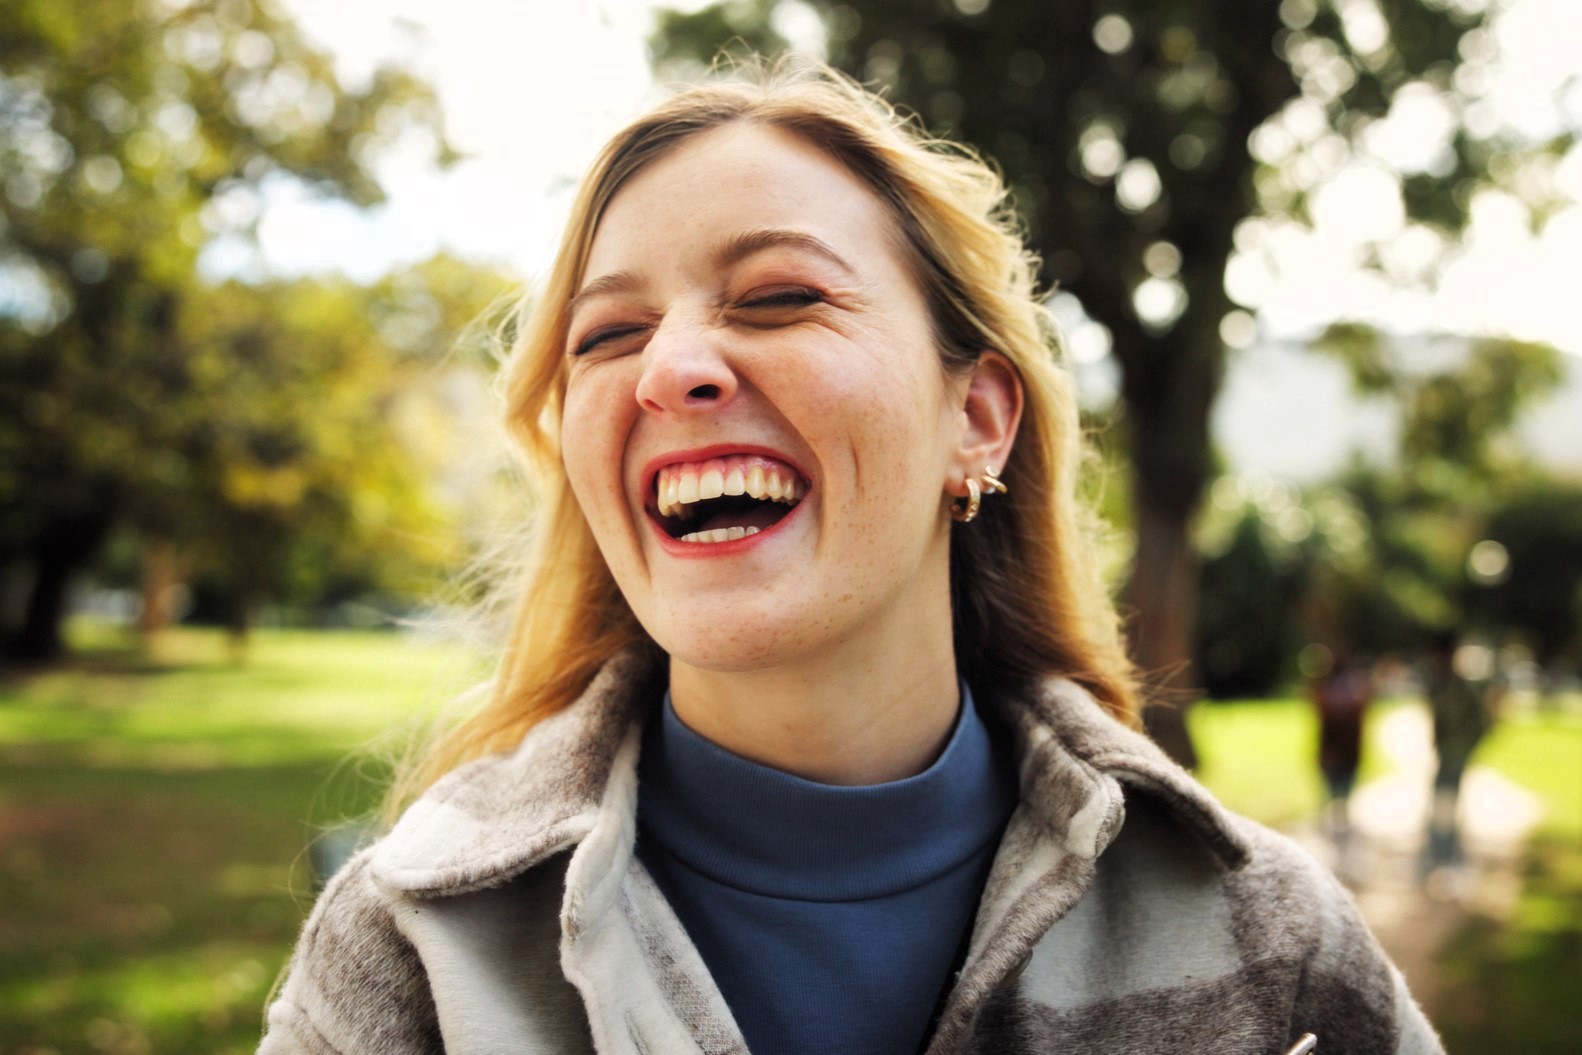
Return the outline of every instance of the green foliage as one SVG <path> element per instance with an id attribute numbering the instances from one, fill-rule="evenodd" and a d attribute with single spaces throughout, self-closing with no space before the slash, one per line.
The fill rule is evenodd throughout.
<path id="1" fill-rule="evenodd" d="M 199 289 L 196 261 L 214 237 L 250 238 L 266 186 L 290 180 L 364 206 L 382 198 L 369 164 L 382 148 L 405 136 L 427 138 L 438 163 L 448 159 L 434 96 L 421 82 L 399 69 L 380 69 L 361 87 L 338 82 L 329 55 L 313 47 L 267 3 L 232 0 L 169 5 L 151 0 L 8 0 L 0 14 L 0 142 L 0 272 L 18 293 L 0 303 L 0 562 L 31 564 L 37 586 L 18 648 L 27 654 L 46 654 L 56 648 L 64 582 L 98 547 L 137 496 L 181 493 L 180 441 L 200 431 L 212 407 L 206 387 L 229 366 L 191 343 L 197 313 L 229 309 L 242 294 Z M 283 492 L 285 475 L 270 478 Z"/>
<path id="2" fill-rule="evenodd" d="M 1291 661 L 1302 643 L 1294 606 L 1299 595 L 1301 569 L 1298 563 L 1283 555 L 1269 537 L 1272 527 L 1250 506 L 1236 525 L 1226 548 L 1204 559 L 1201 572 L 1196 651 L 1197 670 L 1206 695 L 1216 699 L 1267 695 L 1277 691 L 1291 674 Z"/>
<path id="3" fill-rule="evenodd" d="M 1421 485 L 1424 498 L 1464 499 L 1467 492 L 1509 470 L 1514 459 L 1507 441 L 1523 407 L 1562 381 L 1560 354 L 1550 346 L 1506 338 L 1402 340 L 1357 322 L 1333 323 L 1314 343 L 1314 348 L 1344 362 L 1359 393 L 1387 397 L 1398 406 L 1402 423 L 1397 462 L 1406 478 Z M 1424 361 L 1438 365 L 1425 368 Z"/>
<path id="4" fill-rule="evenodd" d="M 1522 635 L 1540 663 L 1549 664 L 1564 657 L 1582 665 L 1582 485 L 1554 481 L 1530 482 L 1502 501 L 1487 519 L 1482 535 L 1503 548 L 1503 559 L 1497 551 L 1492 573 L 1468 583 L 1465 591 L 1467 612 L 1477 624 L 1497 631 L 1512 630 Z"/>
<path id="5" fill-rule="evenodd" d="M 1565 517 L 1534 533 L 1526 509 L 1533 504 L 1546 511 L 1565 506 L 1565 500 L 1546 497 L 1568 492 L 1560 481 L 1537 478 L 1511 437 L 1524 406 L 1561 380 L 1559 353 L 1551 347 L 1505 338 L 1398 338 L 1356 322 L 1332 324 L 1314 343 L 1314 349 L 1346 364 L 1359 395 L 1391 401 L 1399 416 L 1399 442 L 1374 463 L 1356 463 L 1328 493 L 1344 495 L 1362 529 L 1349 557 L 1333 551 L 1323 530 L 1315 532 L 1303 611 L 1311 633 L 1332 643 L 1372 653 L 1416 651 L 1429 631 L 1479 629 L 1499 640 L 1514 630 L 1532 635 L 1541 610 L 1560 616 L 1545 644 L 1545 659 L 1556 653 L 1554 642 L 1576 638 L 1570 565 L 1562 555 L 1554 558 L 1555 579 L 1538 586 L 1537 604 L 1478 578 L 1472 552 L 1498 521 L 1517 543 L 1537 550 L 1524 564 L 1525 576 L 1544 576 L 1534 566 L 1578 536 Z"/>
<path id="6" fill-rule="evenodd" d="M 265 595 L 285 603 L 309 604 L 362 588 L 422 595 L 463 559 L 449 515 L 436 501 L 432 478 L 446 469 L 435 457 L 443 448 L 445 417 L 434 390 L 450 370 L 470 368 L 444 359 L 460 331 L 505 287 L 501 276 L 440 256 L 366 288 L 333 278 L 192 288 L 184 305 L 176 332 L 189 353 L 194 382 L 168 420 L 163 479 L 146 484 L 129 501 L 142 535 L 168 539 L 243 597 Z"/>
<path id="7" fill-rule="evenodd" d="M 660 80 L 695 81 L 718 58 L 745 58 L 782 53 L 788 46 L 786 39 L 774 29 L 770 21 L 776 0 L 730 0 L 724 3 L 714 3 L 692 12 L 684 13 L 668 9 L 659 9 L 650 42 L 654 52 L 655 74 Z"/>

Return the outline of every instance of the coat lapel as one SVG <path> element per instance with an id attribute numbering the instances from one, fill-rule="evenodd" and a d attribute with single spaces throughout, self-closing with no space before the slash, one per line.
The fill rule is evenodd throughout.
<path id="1" fill-rule="evenodd" d="M 662 666 L 636 650 L 613 658 L 573 705 L 539 723 L 514 752 L 469 763 L 434 785 L 374 850 L 371 865 L 375 881 L 392 893 L 427 900 L 492 889 L 569 850 L 560 914 L 559 967 L 582 995 L 596 1047 L 602 1053 L 700 1052 L 746 1055 L 742 1036 L 701 958 L 635 854 L 637 804 L 636 763 L 644 722 L 662 696 Z M 1024 697 L 989 701 L 1015 738 L 1022 799 L 1005 832 L 981 901 L 965 964 L 943 1008 L 929 1051 L 936 1055 L 963 1049 L 988 998 L 1026 965 L 1039 941 L 1089 891 L 1097 860 L 1122 827 L 1127 786 L 1159 800 L 1230 869 L 1246 861 L 1247 848 L 1217 804 L 1146 738 L 1122 727 L 1070 681 L 1050 680 Z"/>

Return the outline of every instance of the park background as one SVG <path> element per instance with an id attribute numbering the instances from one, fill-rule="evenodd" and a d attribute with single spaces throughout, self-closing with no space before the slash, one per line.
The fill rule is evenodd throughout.
<path id="1" fill-rule="evenodd" d="M 1573 1001 L 1582 981 L 1582 332 L 1575 296 L 1582 229 L 1582 6 L 1563 0 L 1284 0 L 1280 3 L 984 0 L 743 0 L 671 10 L 642 3 L 309 3 L 0 0 L 0 777 L 0 1053 L 251 1051 L 265 998 L 313 896 L 314 859 L 375 806 L 391 757 L 487 669 L 493 626 L 476 608 L 486 583 L 459 573 L 533 512 L 502 443 L 489 382 L 509 304 L 546 265 L 573 182 L 599 143 L 671 82 L 695 76 L 726 45 L 825 56 L 1000 165 L 1038 251 L 1099 451 L 1091 495 L 1110 525 L 1109 560 L 1140 662 L 1182 706 L 1152 713 L 1152 731 L 1233 806 L 1326 850 L 1308 683 L 1342 649 L 1375 661 L 1380 677 L 1356 814 L 1367 847 L 1347 877 L 1455 1051 L 1574 1052 L 1582 1041 Z M 1447 628 L 1463 635 L 1462 672 L 1504 686 L 1500 725 L 1479 752 L 1466 799 L 1474 866 L 1452 890 L 1423 891 L 1411 869 L 1430 773 L 1419 677 L 1425 640 Z"/>

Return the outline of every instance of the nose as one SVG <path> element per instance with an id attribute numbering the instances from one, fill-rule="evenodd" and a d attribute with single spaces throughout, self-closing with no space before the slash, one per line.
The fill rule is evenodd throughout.
<path id="1" fill-rule="evenodd" d="M 690 320 L 672 316 L 664 319 L 648 341 L 642 353 L 642 373 L 635 396 L 643 410 L 658 414 L 681 414 L 718 409 L 731 401 L 738 388 L 737 377 L 719 343 L 719 335 L 702 320 Z"/>

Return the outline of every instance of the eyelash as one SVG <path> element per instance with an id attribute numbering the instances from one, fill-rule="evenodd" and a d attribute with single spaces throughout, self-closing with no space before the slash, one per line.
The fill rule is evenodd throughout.
<path id="1" fill-rule="evenodd" d="M 823 294 L 816 290 L 804 287 L 797 287 L 774 291 L 758 297 L 741 302 L 738 306 L 746 308 L 808 306 L 823 302 L 824 298 Z"/>
<path id="2" fill-rule="evenodd" d="M 643 327 L 629 326 L 616 326 L 601 330 L 597 330 L 585 337 L 573 350 L 573 356 L 580 356 L 594 348 L 605 341 L 627 336 L 640 331 Z"/>
<path id="3" fill-rule="evenodd" d="M 825 298 L 821 292 L 810 288 L 799 287 L 779 290 L 739 302 L 736 307 L 742 309 L 809 307 L 823 302 Z M 583 338 L 573 351 L 573 356 L 580 356 L 609 340 L 621 338 L 641 331 L 644 327 L 632 326 L 615 326 L 601 330 L 597 330 Z"/>

